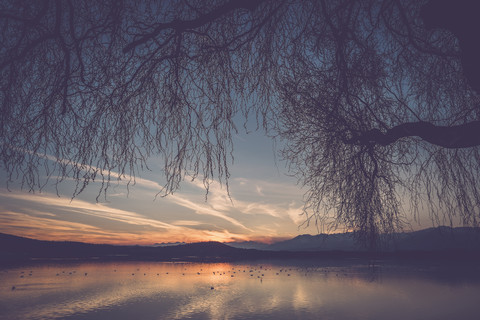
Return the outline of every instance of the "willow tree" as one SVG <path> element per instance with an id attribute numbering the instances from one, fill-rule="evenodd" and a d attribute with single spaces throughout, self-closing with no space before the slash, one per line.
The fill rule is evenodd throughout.
<path id="1" fill-rule="evenodd" d="M 251 115 L 270 133 L 285 139 L 284 157 L 306 188 L 305 220 L 357 230 L 362 238 L 374 241 L 377 234 L 392 231 L 401 226 L 408 202 L 415 213 L 424 207 L 438 223 L 450 222 L 457 216 L 467 225 L 478 225 L 480 203 L 479 182 L 480 109 L 475 64 L 468 60 L 468 53 L 477 51 L 461 24 L 475 23 L 471 15 L 459 5 L 449 8 L 448 1 L 434 1 L 427 5 L 419 1 L 370 0 L 364 1 L 227 0 L 223 1 L 22 1 L 14 0 L 0 3 L 0 156 L 2 168 L 31 191 L 42 187 L 40 176 L 51 177 L 57 185 L 67 178 L 74 178 L 78 183 L 74 196 L 95 179 L 102 181 L 100 193 L 105 193 L 112 181 L 125 177 L 133 177 L 146 166 L 146 160 L 153 155 L 162 158 L 166 184 L 161 192 L 168 194 L 174 192 L 185 177 L 202 179 L 207 189 L 212 179 L 228 183 L 232 146 L 232 134 L 236 132 L 234 117 Z"/>

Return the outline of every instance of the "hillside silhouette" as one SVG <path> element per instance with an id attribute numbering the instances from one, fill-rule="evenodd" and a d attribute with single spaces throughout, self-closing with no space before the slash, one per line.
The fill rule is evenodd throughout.
<path id="1" fill-rule="evenodd" d="M 351 258 L 394 258 L 464 260 L 480 260 L 480 233 L 474 228 L 452 228 L 442 227 L 422 230 L 416 232 L 395 234 L 396 241 L 385 247 L 383 251 L 367 251 L 354 242 L 352 234 L 316 235 L 302 235 L 292 239 L 272 244 L 267 246 L 263 245 L 263 249 L 252 249 L 238 248 L 233 244 L 229 245 L 218 242 L 204 242 L 166 246 L 133 246 L 98 244 L 94 244 L 66 241 L 49 241 L 37 240 L 0 233 L 0 262 L 42 260 L 132 260 L 155 261 L 196 261 L 211 262 L 270 259 L 322 259 Z"/>
<path id="2" fill-rule="evenodd" d="M 480 230 L 475 228 L 467 227 L 452 228 L 450 227 L 437 227 L 411 232 L 396 233 L 382 236 L 380 250 L 392 252 L 397 251 L 456 251 L 461 250 L 480 251 Z M 301 235 L 294 238 L 269 245 L 264 249 L 276 251 L 280 250 L 295 251 L 327 251 L 331 250 L 354 251 L 365 251 L 365 248 L 355 240 L 353 233 L 339 233 L 337 234 Z"/>

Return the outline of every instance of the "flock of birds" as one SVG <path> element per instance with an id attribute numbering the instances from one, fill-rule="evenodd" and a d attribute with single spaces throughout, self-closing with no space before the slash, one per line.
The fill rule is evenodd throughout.
<path id="1" fill-rule="evenodd" d="M 274 270 L 274 267 L 266 267 L 262 266 L 252 266 L 245 268 L 234 268 L 221 270 L 217 269 L 212 272 L 212 268 L 208 271 L 201 268 L 193 272 L 187 268 L 183 268 L 181 275 L 184 276 L 192 273 L 198 275 L 210 274 L 214 276 L 229 276 L 232 278 L 245 274 L 251 278 L 255 278 L 262 282 L 265 277 L 270 273 L 276 276 L 285 275 L 289 278 L 295 271 L 297 275 L 302 275 L 306 276 L 313 271 L 316 272 L 320 272 L 326 275 L 333 270 L 326 268 L 291 268 L 285 267 Z M 130 272 L 132 276 L 141 275 L 145 276 L 155 274 L 160 277 L 160 272 L 142 272 L 140 268 L 136 268 L 136 272 Z M 77 274 L 77 270 L 67 271 L 64 270 L 55 274 L 56 277 L 67 275 L 71 276 Z M 33 269 L 29 272 L 21 271 L 19 277 L 24 279 L 28 273 L 29 278 L 33 275 Z M 336 276 L 339 276 L 339 269 L 334 268 L 334 272 Z M 88 272 L 83 272 L 84 277 L 88 277 Z M 12 291 L 16 290 L 16 286 L 11 286 Z M 209 289 L 214 290 L 215 286 L 211 286 Z M 114 269 L 113 272 L 116 273 L 118 269 Z M 168 271 L 163 274 L 169 275 Z M 346 276 L 347 272 L 342 274 Z"/>

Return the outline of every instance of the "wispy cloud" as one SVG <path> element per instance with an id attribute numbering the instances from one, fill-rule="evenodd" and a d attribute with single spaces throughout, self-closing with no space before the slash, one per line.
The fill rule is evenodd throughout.
<path id="1" fill-rule="evenodd" d="M 42 214 L 38 216 L 21 212 L 3 211 L 0 217 L 0 232 L 9 233 L 44 240 L 71 240 L 91 242 L 110 243 L 114 242 L 118 243 L 118 239 L 129 238 L 125 233 L 113 233 L 98 227 L 92 226 L 88 224 L 61 220 L 52 219 L 49 215 Z"/>
<path id="2" fill-rule="evenodd" d="M 296 203 L 295 202 L 291 202 L 286 210 L 286 213 L 295 224 L 298 225 L 302 224 L 305 220 L 305 216 L 303 214 L 303 205 L 300 205 L 300 206 Z"/>
<path id="3" fill-rule="evenodd" d="M 257 194 L 263 197 L 264 196 L 265 196 L 262 191 L 262 188 L 259 186 L 257 185 L 255 186 Z"/>
<path id="4" fill-rule="evenodd" d="M 179 205 L 187 208 L 194 211 L 196 213 L 202 215 L 208 215 L 219 218 L 225 220 L 234 225 L 242 228 L 248 231 L 253 232 L 253 230 L 248 228 L 241 223 L 237 220 L 229 216 L 223 211 L 215 208 L 215 204 L 207 204 L 209 203 L 199 204 L 194 202 L 177 195 L 169 195 L 169 200 Z"/>
<path id="5" fill-rule="evenodd" d="M 299 224 L 303 221 L 300 202 L 291 200 L 301 198 L 299 188 L 294 185 L 241 177 L 230 180 L 230 196 L 225 187 L 216 182 L 211 182 L 207 201 L 205 201 L 205 189 L 201 178 L 183 183 L 182 189 L 172 195 L 155 200 L 156 206 L 152 204 L 156 195 L 162 188 L 161 184 L 153 180 L 154 176 L 146 178 L 136 177 L 132 201 L 125 200 L 127 183 L 133 181 L 133 177 L 111 172 L 112 177 L 117 178 L 118 186 L 108 197 L 115 197 L 115 203 L 94 203 L 79 199 L 61 198 L 49 193 L 32 194 L 23 192 L 3 192 L 0 188 L 0 197 L 6 199 L 5 203 L 17 202 L 19 210 L 10 210 L 8 214 L 1 214 L 3 231 L 28 229 L 32 235 L 35 228 L 45 230 L 58 235 L 74 235 L 79 239 L 86 239 L 90 233 L 93 239 L 102 239 L 106 242 L 119 242 L 123 239 L 144 243 L 180 241 L 204 241 L 211 240 L 222 241 L 258 239 L 270 239 L 295 235 Z M 0 200 L 0 210 L 12 209 L 3 205 Z M 84 170 L 97 170 L 98 168 L 86 166 Z M 59 160 L 48 156 L 44 156 L 53 161 Z"/>
<path id="6" fill-rule="evenodd" d="M 204 221 L 187 220 L 168 223 L 151 218 L 135 212 L 113 208 L 105 204 L 91 203 L 77 199 L 60 198 L 52 194 L 33 194 L 18 192 L 6 192 L 0 192 L 0 198 L 5 200 L 0 202 L 0 232 L 26 236 L 47 240 L 70 240 L 102 243 L 133 244 L 150 244 L 158 242 L 183 241 L 187 242 L 200 241 L 231 241 L 233 237 L 240 239 L 247 239 L 247 235 L 254 232 L 236 220 L 221 213 L 177 196 L 176 201 L 190 208 L 195 209 L 201 214 L 219 217 L 243 229 L 243 232 L 233 232 L 227 228 L 216 226 L 208 219 Z M 90 218 L 95 218 L 120 223 L 121 227 L 112 228 L 110 223 L 98 225 L 98 221 Z M 15 207 L 15 203 L 18 203 L 16 210 L 8 210 L 1 203 L 9 203 L 9 207 Z M 73 219 L 83 221 L 69 221 Z"/>
<path id="7" fill-rule="evenodd" d="M 254 181 L 254 183 L 245 178 L 240 180 L 240 184 L 231 185 L 230 192 L 231 190 L 230 198 L 223 186 L 216 182 L 211 182 L 207 201 L 195 202 L 194 200 L 186 199 L 182 194 L 167 197 L 168 200 L 188 208 L 198 214 L 214 216 L 225 220 L 236 226 L 240 226 L 249 232 L 248 236 L 274 236 L 280 233 L 288 235 L 293 235 L 293 231 L 287 232 L 288 229 L 296 231 L 298 226 L 303 222 L 301 214 L 303 206 L 287 197 L 279 197 L 282 201 L 275 199 L 273 203 L 262 197 L 258 197 L 257 185 L 261 190 L 261 181 Z M 251 192 L 245 198 L 249 199 L 248 201 L 239 199 L 234 196 L 238 186 L 248 190 L 240 190 Z M 282 190 L 284 185 L 279 184 L 265 183 L 274 190 Z M 199 181 L 192 181 L 187 183 L 199 189 L 203 189 L 203 184 Z M 275 225 L 277 228 L 270 228 Z"/>
<path id="8" fill-rule="evenodd" d="M 148 225 L 158 228 L 173 229 L 177 228 L 176 226 L 156 220 L 145 217 L 135 212 L 132 212 L 109 207 L 100 203 L 92 203 L 76 199 L 71 200 L 69 199 L 57 197 L 54 195 L 48 194 L 36 195 L 20 193 L 5 193 L 1 195 L 7 198 L 36 203 L 53 208 L 61 208 L 64 210 L 106 219 L 132 225 Z"/>

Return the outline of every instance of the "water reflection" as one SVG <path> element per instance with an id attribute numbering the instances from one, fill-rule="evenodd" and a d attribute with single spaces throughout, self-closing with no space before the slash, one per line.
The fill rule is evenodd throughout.
<path id="1" fill-rule="evenodd" d="M 309 265 L 277 263 L 237 264 L 161 263 L 124 262 L 114 263 L 43 264 L 0 269 L 0 319 L 221 319 L 296 319 L 478 319 L 477 309 L 480 302 L 479 267 L 459 268 L 440 266 L 411 266 L 387 265 L 373 267 L 367 264 L 318 263 Z"/>

